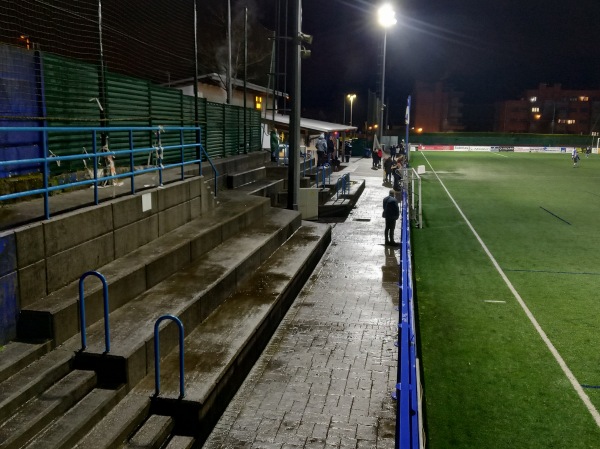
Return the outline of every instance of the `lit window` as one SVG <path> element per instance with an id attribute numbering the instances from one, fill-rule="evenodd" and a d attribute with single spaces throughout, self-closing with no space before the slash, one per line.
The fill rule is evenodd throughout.
<path id="1" fill-rule="evenodd" d="M 589 97 L 585 96 L 580 96 L 579 99 L 579 101 L 583 102 L 587 102 L 589 101 Z"/>
<path id="2" fill-rule="evenodd" d="M 568 119 L 570 120 L 566 120 L 566 123 L 570 125 L 573 124 L 577 123 L 576 122 L 576 120 L 572 119 Z"/>
<path id="3" fill-rule="evenodd" d="M 530 98 L 530 102 L 532 102 L 532 103 L 537 101 L 537 98 L 538 97 L 534 96 Z"/>
<path id="4" fill-rule="evenodd" d="M 532 112 L 536 113 L 540 111 L 539 107 L 533 107 L 532 110 Z"/>
<path id="5" fill-rule="evenodd" d="M 541 114 L 535 114 L 534 117 L 537 121 L 538 120 L 541 118 Z"/>
<path id="6" fill-rule="evenodd" d="M 262 97 L 258 96 L 256 96 L 255 99 L 255 109 L 262 110 Z"/>

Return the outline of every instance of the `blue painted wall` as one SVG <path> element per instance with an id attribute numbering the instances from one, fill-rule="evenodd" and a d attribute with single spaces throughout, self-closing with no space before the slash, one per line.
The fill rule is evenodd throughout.
<path id="1" fill-rule="evenodd" d="M 18 313 L 18 303 L 17 299 L 18 293 L 18 280 L 16 268 L 16 252 L 15 235 L 11 233 L 0 237 L 0 344 L 3 344 L 16 337 L 16 324 Z"/>
<path id="2" fill-rule="evenodd" d="M 42 117 L 43 100 L 40 94 L 41 88 L 41 67 L 35 51 L 0 44 L 0 108 L 0 126 L 40 126 L 40 120 L 23 120 L 23 117 Z M 36 158 L 41 156 L 41 133 L 25 132 L 21 133 L 0 133 L 0 161 Z M 0 178 L 30 173 L 39 171 L 39 165 L 18 166 L 0 166 Z M 9 117 L 20 117 L 17 123 Z"/>

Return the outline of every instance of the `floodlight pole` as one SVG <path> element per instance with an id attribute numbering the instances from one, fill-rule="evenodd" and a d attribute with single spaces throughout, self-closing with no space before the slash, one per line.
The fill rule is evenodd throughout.
<path id="1" fill-rule="evenodd" d="M 300 131 L 301 105 L 301 40 L 300 36 L 301 30 L 301 22 L 302 0 L 293 0 L 291 10 L 291 34 L 293 38 L 291 42 L 291 57 L 292 65 L 291 78 L 292 82 L 291 97 L 289 149 L 288 160 L 288 189 L 287 208 L 291 210 L 298 210 L 299 172 L 299 153 Z"/>
<path id="2" fill-rule="evenodd" d="M 384 110 L 385 106 L 384 101 L 385 95 L 384 97 L 385 89 L 385 75 L 386 53 L 387 29 L 384 29 L 383 45 L 382 66 L 381 94 L 381 104 L 379 126 L 380 131 L 379 136 L 379 143 L 381 147 L 383 139 L 383 128 Z"/>

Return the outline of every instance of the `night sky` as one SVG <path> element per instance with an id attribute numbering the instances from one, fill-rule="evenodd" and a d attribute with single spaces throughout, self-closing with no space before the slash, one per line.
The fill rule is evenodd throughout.
<path id="1" fill-rule="evenodd" d="M 557 1 L 553 0 L 395 0 L 398 22 L 387 34 L 386 79 L 386 95 L 389 99 L 390 123 L 402 121 L 406 100 L 417 79 L 426 81 L 447 80 L 464 93 L 463 103 L 470 105 L 490 104 L 497 100 L 518 98 L 524 90 L 538 87 L 539 82 L 561 83 L 564 88 L 600 88 L 600 0 Z M 353 110 L 355 124 L 366 120 L 366 97 L 368 89 L 376 90 L 380 79 L 379 68 L 383 30 L 377 25 L 376 11 L 380 2 L 360 0 L 303 0 L 303 31 L 314 36 L 311 58 L 302 62 L 303 116 L 338 121 L 342 119 L 345 94 L 352 92 L 357 94 Z"/>

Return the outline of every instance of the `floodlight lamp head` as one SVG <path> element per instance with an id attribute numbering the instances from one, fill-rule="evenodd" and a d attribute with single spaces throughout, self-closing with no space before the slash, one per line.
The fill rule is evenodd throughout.
<path id="1" fill-rule="evenodd" d="M 306 59 L 310 58 L 311 54 L 311 50 L 307 49 L 303 46 L 302 46 L 300 51 L 300 55 L 301 59 Z"/>
<path id="2" fill-rule="evenodd" d="M 300 32 L 299 35 L 300 41 L 305 43 L 309 45 L 311 45 L 313 41 L 313 36 Z"/>
<path id="3" fill-rule="evenodd" d="M 391 4 L 388 3 L 381 6 L 378 11 L 378 21 L 381 26 L 385 28 L 391 27 L 397 23 L 397 18 L 396 20 L 395 12 Z"/>

